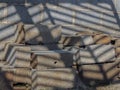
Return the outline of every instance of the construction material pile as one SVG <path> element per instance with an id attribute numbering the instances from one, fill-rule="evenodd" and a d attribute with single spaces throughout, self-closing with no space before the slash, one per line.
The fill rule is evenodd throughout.
<path id="1" fill-rule="evenodd" d="M 120 71 L 120 59 L 119 61 L 120 55 L 120 41 L 117 37 L 106 34 L 99 32 L 79 32 L 74 35 L 63 35 L 61 29 L 62 31 L 62 26 L 52 25 L 43 25 L 39 24 L 33 25 L 27 24 L 29 25 L 23 25 L 21 22 L 20 24 L 12 26 L 4 32 L 0 33 L 0 57 L 1 63 L 0 61 L 1 72 L 6 80 L 5 84 L 7 87 L 7 83 L 9 88 L 9 89 L 3 89 L 6 90 L 10 90 L 10 86 L 11 87 L 12 87 L 16 90 L 23 88 L 21 89 L 25 90 L 27 89 L 38 90 L 60 90 L 73 89 L 77 90 L 78 87 L 79 89 L 79 83 L 80 85 L 79 79 L 83 81 L 85 85 L 92 86 L 103 85 L 108 84 L 112 82 L 118 82 L 120 79 L 119 73 Z M 4 28 L 5 27 L 0 27 L 0 28 Z"/>

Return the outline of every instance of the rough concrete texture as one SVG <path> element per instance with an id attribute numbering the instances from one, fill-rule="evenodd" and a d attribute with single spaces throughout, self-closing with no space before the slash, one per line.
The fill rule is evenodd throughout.
<path id="1" fill-rule="evenodd" d="M 119 59 L 114 62 L 110 63 L 99 64 L 85 65 L 81 65 L 79 68 L 80 72 L 80 76 L 83 81 L 87 84 L 91 86 L 101 86 L 106 84 L 106 85 L 110 83 L 111 82 L 120 82 L 119 78 L 120 76 L 120 68 L 119 63 L 120 65 L 120 61 Z"/>
<path id="2" fill-rule="evenodd" d="M 27 47 L 28 47 L 33 51 L 38 51 L 61 50 L 71 51 L 69 52 L 75 53 L 76 61 L 77 65 L 71 66 L 70 65 L 70 69 L 75 68 L 77 72 L 79 70 L 78 66 L 82 67 L 83 71 L 83 76 L 87 77 L 86 80 L 89 76 L 89 80 L 94 78 L 98 78 L 102 79 L 100 83 L 104 82 L 104 79 L 108 79 L 110 85 L 106 85 L 106 82 L 102 87 L 99 83 L 97 87 L 91 87 L 85 84 L 86 82 L 81 81 L 80 77 L 76 78 L 79 82 L 79 84 L 73 86 L 77 86 L 77 88 L 72 88 L 73 84 L 74 80 L 70 76 L 73 75 L 72 73 L 69 75 L 65 73 L 65 77 L 61 77 L 62 72 L 59 77 L 59 75 L 55 75 L 59 80 L 53 79 L 56 72 L 55 70 L 47 71 L 42 70 L 42 72 L 39 70 L 34 70 L 36 75 L 40 74 L 40 75 L 44 73 L 45 75 L 49 74 L 53 75 L 49 79 L 44 78 L 44 82 L 40 82 L 36 80 L 34 81 L 41 85 L 45 84 L 45 86 L 50 85 L 54 85 L 49 89 L 53 90 L 57 90 L 59 88 L 63 90 L 67 88 L 71 88 L 70 90 L 119 90 L 119 82 L 114 82 L 109 81 L 109 79 L 114 77 L 111 76 L 118 72 L 117 71 L 115 64 L 117 60 L 113 59 L 120 59 L 120 49 L 119 45 L 120 39 L 119 41 L 120 35 L 120 0 L 0 0 L 0 60 L 4 61 L 0 62 L 0 67 L 4 67 L 0 70 L 1 71 L 0 76 L 0 90 L 12 90 L 12 87 L 18 86 L 22 86 L 25 88 L 14 88 L 14 90 L 20 90 L 18 89 L 28 90 L 32 88 L 26 88 L 29 86 L 34 86 L 31 81 L 34 76 L 30 76 L 27 74 L 27 70 L 33 71 L 30 65 L 33 64 L 29 62 L 23 63 L 21 59 L 19 63 L 18 60 L 14 65 L 21 67 L 23 69 L 16 69 L 13 65 L 9 65 L 9 64 L 5 62 L 9 55 L 9 59 L 13 54 L 13 58 L 8 60 L 7 61 L 11 61 L 17 57 L 28 59 L 32 54 L 21 53 L 16 49 L 18 51 L 11 52 L 12 50 L 9 51 L 9 45 L 7 42 L 22 44 Z M 58 42 L 61 37 L 61 33 L 63 35 L 67 35 L 71 38 L 67 40 L 67 46 L 62 44 L 63 45 L 58 45 Z M 5 68 L 8 67 L 14 68 L 10 72 L 13 70 L 17 72 L 15 72 L 15 76 L 8 72 L 2 73 L 2 69 L 7 69 Z M 19 26 L 15 25 L 21 22 L 25 24 L 23 31 L 18 31 L 18 27 Z M 11 87 L 10 83 L 5 82 L 5 77 L 9 80 L 14 78 L 15 84 Z M 67 65 L 72 61 L 66 60 L 59 65 Z M 64 78 L 68 80 L 67 82 L 63 81 L 54 84 L 54 80 L 59 81 Z M 93 70 L 91 73 L 84 75 L 86 69 Z M 77 35 L 84 38 L 80 39 L 72 38 L 73 35 Z M 89 46 L 91 42 L 92 38 L 94 42 L 93 46 Z M 38 32 L 41 31 L 46 31 L 46 27 L 48 31 L 53 31 L 51 32 Z M 29 24 L 33 24 L 28 28 L 25 26 Z M 98 50 L 94 50 L 94 48 L 100 46 Z M 66 54 L 65 58 L 71 59 L 72 55 L 68 58 Z M 82 40 L 86 42 L 82 43 L 82 46 L 80 46 Z M 42 76 L 36 77 L 41 80 Z M 89 81 L 93 84 L 92 85 L 96 82 L 93 81 Z M 50 58 L 49 62 L 53 64 L 53 63 Z M 61 67 L 59 71 L 63 71 Z M 113 47 L 110 47 L 112 43 Z M 83 64 L 87 64 L 85 67 Z M 78 74 L 82 75 L 82 72 Z M 88 46 L 86 49 L 86 44 Z M 95 72 L 97 74 L 92 74 Z M 25 83 L 29 84 L 31 85 L 27 85 Z M 54 74 L 51 72 L 54 71 Z M 54 26 L 55 24 L 55 28 L 53 28 Z M 87 39 L 83 39 L 87 37 Z M 39 85 L 37 86 L 39 89 Z M 73 42 L 68 41 L 70 40 Z M 66 68 L 66 66 L 63 67 Z M 96 81 L 99 82 L 99 80 Z"/>
<path id="3" fill-rule="evenodd" d="M 61 36 L 61 27 L 56 25 L 47 25 L 49 26 L 43 25 L 38 24 L 36 25 L 25 25 L 24 27 L 26 35 L 25 38 L 25 42 L 29 44 L 34 44 L 32 45 L 43 43 L 43 44 L 56 43 L 58 42 Z"/>
<path id="4" fill-rule="evenodd" d="M 76 88 L 75 83 L 77 82 L 75 82 L 77 78 L 75 77 L 77 76 L 75 71 L 71 69 L 64 68 L 62 69 L 58 69 L 48 70 L 50 69 L 46 70 L 34 70 L 32 73 L 32 83 L 33 81 L 32 88 L 34 90 L 38 90 L 42 89 L 40 90 L 44 89 L 51 90 L 57 90 L 55 89 L 60 90 L 62 90 L 73 89 L 75 86 Z"/>
<path id="5" fill-rule="evenodd" d="M 103 63 L 108 62 L 115 61 L 116 57 L 115 56 L 115 50 L 113 46 L 111 45 L 92 45 L 90 46 L 85 47 L 87 48 L 81 49 L 80 50 L 80 56 L 77 60 L 77 63 L 80 64 L 86 64 L 99 63 Z"/>
<path id="6" fill-rule="evenodd" d="M 59 68 L 70 67 L 75 64 L 75 54 L 72 52 L 68 51 L 58 50 L 59 51 L 55 50 L 57 51 L 37 51 L 35 52 L 34 50 L 33 55 L 34 55 L 32 59 L 31 66 L 36 69 L 43 70 L 44 69 Z"/>
<path id="7" fill-rule="evenodd" d="M 87 35 L 81 36 L 76 36 L 78 35 L 74 36 L 66 35 L 62 35 L 61 39 L 60 39 L 59 43 L 61 43 L 66 46 L 84 46 L 93 44 L 93 40 L 92 36 Z"/>

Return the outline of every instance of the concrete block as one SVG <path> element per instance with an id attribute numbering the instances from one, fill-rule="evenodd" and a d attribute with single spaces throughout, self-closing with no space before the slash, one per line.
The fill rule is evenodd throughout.
<path id="1" fill-rule="evenodd" d="M 4 22 L 4 18 L 6 14 L 5 12 L 6 12 L 5 6 L 6 7 L 8 5 L 5 4 L 0 4 L 0 22 Z"/>
<path id="2" fill-rule="evenodd" d="M 24 36 L 23 29 L 23 25 L 22 24 L 14 25 L 5 24 L 1 24 L 0 27 L 0 42 L 3 43 L 11 42 L 16 43 L 14 42 L 18 43 L 21 43 L 23 40 Z"/>
<path id="3" fill-rule="evenodd" d="M 62 36 L 60 41 L 58 42 L 66 46 L 83 46 L 93 44 L 93 40 L 92 36 L 87 35 L 83 36 L 75 36 L 67 35 L 65 36 L 66 35 Z"/>
<path id="4" fill-rule="evenodd" d="M 97 44 L 99 45 L 94 45 L 88 46 L 84 49 L 80 49 L 80 56 L 77 60 L 77 63 L 80 64 L 86 64 L 99 63 L 103 63 L 108 62 L 115 61 L 116 57 L 115 59 L 115 50 L 113 46 L 111 45 L 101 45 Z"/>
<path id="5" fill-rule="evenodd" d="M 44 89 L 51 90 L 55 89 L 60 90 L 73 89 L 75 87 L 76 83 L 76 74 L 74 70 L 69 68 L 65 68 L 61 69 L 55 69 L 41 70 L 43 71 L 39 70 L 36 70 L 32 71 L 32 83 L 33 81 L 32 88 L 33 90 L 37 90 Z"/>
<path id="6" fill-rule="evenodd" d="M 47 44 L 50 43 L 57 43 L 59 40 L 61 36 L 61 27 L 56 25 L 46 25 L 48 26 L 44 25 L 39 24 L 35 25 L 25 25 L 24 30 L 25 28 L 26 34 L 26 35 L 25 39 L 26 43 L 31 44 L 35 44 L 33 45 L 37 44 L 37 45 L 41 43 Z"/>
<path id="7" fill-rule="evenodd" d="M 114 31 L 112 32 L 117 31 L 119 31 L 120 28 L 119 25 L 120 24 L 118 18 L 119 18 L 119 14 L 114 11 L 116 10 L 111 10 L 113 11 L 103 13 L 103 15 L 101 19 L 102 19 L 102 24 L 101 22 L 102 27 L 108 29 L 109 31 L 109 29 L 112 30 Z M 107 31 L 105 29 L 103 30 Z M 115 1 L 116 0 L 114 0 L 114 1 Z"/>
<path id="8" fill-rule="evenodd" d="M 109 35 L 103 34 L 98 34 L 100 35 L 96 35 L 93 37 L 95 44 L 110 44 L 112 39 L 113 38 Z"/>
<path id="9" fill-rule="evenodd" d="M 6 58 L 9 47 L 9 43 L 0 43 L 0 60 L 3 61 L 7 61 L 5 60 Z"/>
<path id="10" fill-rule="evenodd" d="M 92 11 L 87 11 L 81 10 L 83 11 L 76 12 L 75 19 L 75 25 L 77 25 L 83 27 L 95 28 L 99 26 L 101 24 L 101 20 L 102 14 L 101 12 L 97 12 L 90 10 Z M 90 1 L 91 0 L 89 0 L 89 1 Z M 95 1 L 96 0 L 94 0 L 94 1 Z M 95 19 L 95 17 L 96 17 L 96 18 Z"/>
<path id="11" fill-rule="evenodd" d="M 9 48 L 8 52 L 9 51 L 7 54 L 9 55 L 6 57 L 7 64 L 14 67 L 30 67 L 31 55 L 30 51 L 31 51 L 30 47 L 28 47 L 20 45 L 10 45 Z"/>
<path id="12" fill-rule="evenodd" d="M 1 44 L 3 42 L 15 42 L 16 38 L 17 34 L 16 36 L 17 32 L 16 34 L 17 30 L 17 25 L 10 26 L 8 25 L 2 25 L 4 24 L 0 25 L 0 40 Z"/>
<path id="13" fill-rule="evenodd" d="M 31 70 L 28 68 L 14 68 L 14 72 L 13 83 L 24 83 L 31 84 Z"/>
<path id="14" fill-rule="evenodd" d="M 33 23 L 33 21 L 31 19 L 32 16 L 29 14 L 28 9 L 28 8 L 23 5 L 8 5 L 7 9 L 8 13 L 6 14 L 8 14 L 6 18 L 5 16 L 5 20 L 10 23 L 17 23 L 21 22 L 26 23 Z"/>
<path id="15" fill-rule="evenodd" d="M 96 85 L 98 86 L 103 85 L 107 85 L 107 84 L 115 82 L 120 81 L 119 76 L 120 78 L 120 70 L 119 68 L 120 64 L 120 60 L 116 60 L 116 61 L 111 63 L 97 64 L 83 65 L 82 65 L 79 67 L 81 78 L 84 82 L 85 83 L 92 86 Z"/>
<path id="16" fill-rule="evenodd" d="M 46 69 L 57 68 L 72 67 L 73 64 L 75 64 L 75 60 L 74 62 L 75 58 L 75 54 L 73 52 L 61 50 L 55 50 L 53 51 L 34 51 L 32 56 L 32 60 L 31 64 L 32 68 L 41 69 L 39 70 Z"/>
<path id="17" fill-rule="evenodd" d="M 116 9 L 118 13 L 120 10 L 120 1 L 118 0 L 116 0 Z"/>

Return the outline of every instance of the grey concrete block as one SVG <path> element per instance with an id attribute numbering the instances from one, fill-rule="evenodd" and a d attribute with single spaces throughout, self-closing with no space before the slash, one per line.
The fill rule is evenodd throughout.
<path id="1" fill-rule="evenodd" d="M 44 25 L 38 24 L 36 25 L 25 25 L 24 28 L 26 32 L 26 36 L 25 39 L 26 43 L 31 44 L 35 44 L 33 45 L 37 44 L 37 45 L 41 43 L 47 44 L 45 43 L 49 44 L 47 43 L 57 43 L 59 40 L 61 36 L 61 27 L 57 25 Z"/>
<path id="2" fill-rule="evenodd" d="M 7 20 L 7 22 L 12 23 L 17 23 L 22 22 L 26 24 L 37 23 L 41 21 L 41 11 L 39 5 L 32 6 L 30 5 L 27 6 L 23 5 L 8 5 L 7 9 L 8 11 L 7 15 L 8 14 L 6 18 L 5 16 L 5 20 Z"/>
<path id="3" fill-rule="evenodd" d="M 119 31 L 120 27 L 119 26 L 120 23 L 118 17 L 119 19 L 119 14 L 114 11 L 110 12 L 107 12 L 103 13 L 102 20 L 102 26 L 103 28 L 107 28 L 109 31 L 109 29 L 113 31 L 114 34 L 114 31 Z M 105 31 L 107 30 L 105 29 L 104 29 Z"/>
<path id="4" fill-rule="evenodd" d="M 88 35 L 81 36 L 77 36 L 73 35 L 75 36 L 67 35 L 62 35 L 62 36 L 59 42 L 60 43 L 66 46 L 83 46 L 93 44 L 93 40 L 92 36 Z"/>
<path id="5" fill-rule="evenodd" d="M 90 85 L 94 85 L 92 86 L 96 85 L 100 85 L 102 84 L 107 85 L 109 83 L 113 83 L 119 81 L 120 81 L 119 79 L 120 75 L 119 77 L 120 73 L 119 64 L 120 64 L 120 60 L 116 60 L 116 61 L 111 63 L 97 64 L 85 65 L 81 65 L 79 68 L 81 76 L 81 78 L 84 82 L 85 83 Z"/>
<path id="6" fill-rule="evenodd" d="M 8 5 L 4 4 L 0 4 L 0 22 L 4 22 L 4 18 L 6 15 L 7 10 L 4 8 Z"/>
<path id="7" fill-rule="evenodd" d="M 93 45 L 89 46 L 84 49 L 80 49 L 80 56 L 77 60 L 77 63 L 80 64 L 86 64 L 99 63 L 103 63 L 108 62 L 115 61 L 116 57 L 115 59 L 115 50 L 113 46 L 111 45 L 101 45 L 97 44 L 99 45 Z"/>
<path id="8" fill-rule="evenodd" d="M 102 13 L 101 12 L 89 11 L 78 11 L 80 12 L 76 12 L 75 21 L 75 25 L 80 25 L 78 26 L 84 27 L 95 28 L 100 25 L 101 21 Z"/>
<path id="9" fill-rule="evenodd" d="M 24 45 L 19 45 L 11 44 L 10 46 L 9 44 L 9 49 L 7 53 L 6 61 L 8 65 L 15 67 L 30 67 L 31 55 L 30 51 L 31 51 L 30 47 L 22 46 Z"/>
<path id="10" fill-rule="evenodd" d="M 75 73 L 74 69 L 66 68 L 66 69 L 64 68 L 62 69 L 54 69 L 48 70 L 50 69 L 46 70 L 36 70 L 32 71 L 32 83 L 33 81 L 32 88 L 33 90 L 37 90 L 44 89 L 51 90 L 55 89 L 60 90 L 73 89 L 75 87 L 76 83 L 76 71 Z"/>
<path id="11" fill-rule="evenodd" d="M 8 25 L 5 25 L 1 24 L 0 27 L 0 40 L 1 44 L 3 42 L 15 42 L 16 39 L 18 34 L 17 29 L 17 25 L 15 25 L 11 26 L 7 24 Z"/>
<path id="12" fill-rule="evenodd" d="M 42 20 L 41 22 L 45 24 L 51 24 L 64 25 L 68 25 L 73 23 L 73 15 L 75 12 L 70 9 L 71 10 L 60 7 L 55 7 L 49 6 L 49 9 L 48 7 L 43 9 L 43 13 L 42 11 L 43 15 Z"/>
<path id="13" fill-rule="evenodd" d="M 6 58 L 9 47 L 9 43 L 0 43 L 0 59 L 1 61 L 5 61 L 5 57 Z"/>
<path id="14" fill-rule="evenodd" d="M 25 36 L 24 35 L 23 25 L 22 24 L 14 25 L 5 24 L 1 24 L 0 27 L 0 42 L 3 43 L 13 42 L 14 43 L 20 43 L 25 41 L 23 40 Z"/>
<path id="15" fill-rule="evenodd" d="M 113 7 L 115 7 L 115 0 L 97 0 L 97 4 L 99 4 L 99 6 L 98 7 L 102 9 L 102 10 L 106 12 L 107 11 L 113 11 Z"/>
<path id="16" fill-rule="evenodd" d="M 115 8 L 118 13 L 120 10 L 120 1 L 118 0 L 114 1 L 116 2 L 116 7 Z"/>
<path id="17" fill-rule="evenodd" d="M 74 52 L 67 51 L 61 50 L 55 50 L 53 51 L 34 51 L 33 53 L 31 65 L 32 67 L 40 70 L 44 69 L 59 68 L 70 67 L 74 65 L 75 63 L 75 56 Z"/>

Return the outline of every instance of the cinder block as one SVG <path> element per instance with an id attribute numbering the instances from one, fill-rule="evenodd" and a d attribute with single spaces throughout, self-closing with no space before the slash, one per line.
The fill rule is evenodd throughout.
<path id="1" fill-rule="evenodd" d="M 83 46 L 93 44 L 93 40 L 92 36 L 87 35 L 81 36 L 73 36 L 69 35 L 71 36 L 67 35 L 62 35 L 61 40 L 58 42 L 66 46 Z"/>
<path id="2" fill-rule="evenodd" d="M 86 64 L 99 63 L 103 63 L 108 62 L 115 61 L 116 57 L 115 59 L 115 50 L 113 46 L 111 45 L 90 45 L 92 46 L 88 46 L 84 49 L 80 49 L 80 56 L 77 60 L 77 63 L 80 64 Z"/>
<path id="3" fill-rule="evenodd" d="M 43 89 L 47 90 L 51 90 L 55 89 L 60 90 L 73 89 L 75 87 L 76 83 L 76 76 L 77 76 L 75 71 L 72 69 L 68 68 L 64 68 L 62 69 L 55 69 L 41 70 L 43 71 L 39 70 L 36 70 L 32 71 L 32 83 L 33 81 L 32 88 L 34 90 L 43 90 Z"/>
<path id="4" fill-rule="evenodd" d="M 96 35 L 93 37 L 95 44 L 110 44 L 112 39 L 113 38 L 109 35 L 103 34 L 98 34 L 100 35 Z"/>
<path id="5" fill-rule="evenodd" d="M 83 65 L 82 64 L 79 68 L 80 72 L 81 77 L 80 75 L 81 78 L 84 82 L 85 83 L 92 86 L 96 85 L 100 86 L 101 85 L 107 85 L 107 84 L 116 82 L 120 81 L 119 77 L 120 79 L 120 60 L 116 60 L 116 61 L 111 63 L 97 64 Z"/>
<path id="6" fill-rule="evenodd" d="M 30 67 L 31 55 L 30 51 L 31 51 L 30 47 L 28 47 L 21 45 L 13 45 L 11 44 L 9 48 L 9 52 L 7 54 L 9 55 L 6 57 L 6 61 L 8 65 L 15 67 Z"/>
<path id="7" fill-rule="evenodd" d="M 26 34 L 26 35 L 25 39 L 26 43 L 31 44 L 35 44 L 33 45 L 37 44 L 37 45 L 41 43 L 47 44 L 50 43 L 57 43 L 59 40 L 61 36 L 61 27 L 56 25 L 46 25 L 48 26 L 44 25 L 36 24 L 38 25 L 25 25 L 24 30 L 25 28 Z"/>
<path id="8" fill-rule="evenodd" d="M 32 56 L 32 60 L 31 64 L 32 68 L 41 69 L 39 70 L 44 69 L 59 68 L 70 67 L 74 66 L 72 65 L 75 64 L 75 60 L 74 62 L 75 58 L 75 54 L 73 52 L 61 50 L 56 50 L 52 51 L 34 51 Z"/>

